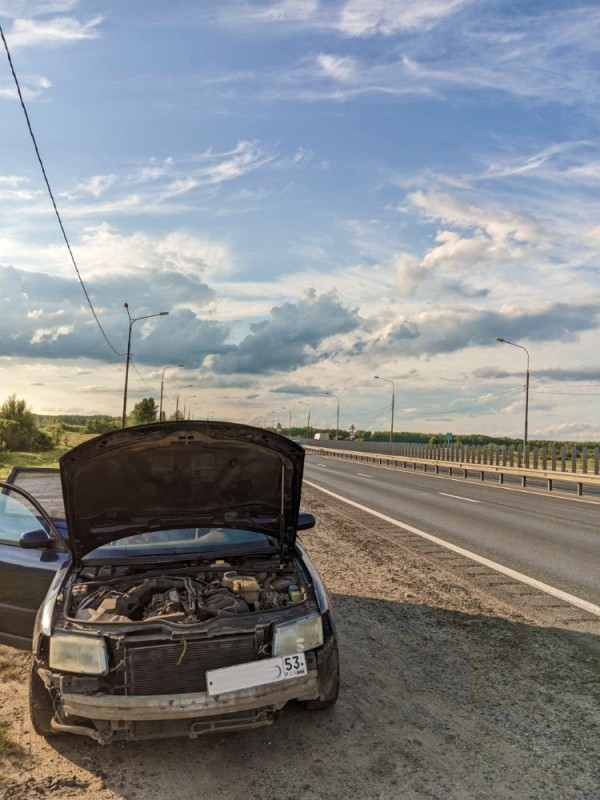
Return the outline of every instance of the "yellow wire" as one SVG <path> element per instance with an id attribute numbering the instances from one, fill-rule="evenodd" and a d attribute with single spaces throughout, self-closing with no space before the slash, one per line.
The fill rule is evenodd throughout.
<path id="1" fill-rule="evenodd" d="M 187 649 L 187 640 L 183 640 L 183 648 L 179 658 L 176 664 L 177 667 L 181 665 Z"/>

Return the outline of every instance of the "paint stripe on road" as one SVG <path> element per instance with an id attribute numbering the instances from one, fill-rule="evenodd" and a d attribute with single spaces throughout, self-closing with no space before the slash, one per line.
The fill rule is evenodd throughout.
<path id="1" fill-rule="evenodd" d="M 377 477 L 371 474 L 368 474 L 357 472 L 355 474 L 363 477 L 372 478 Z"/>
<path id="2" fill-rule="evenodd" d="M 458 496 L 456 495 L 443 492 L 438 492 L 438 494 L 444 496 L 449 497 L 455 499 L 461 500 L 472 503 L 480 503 L 481 501 L 469 498 L 462 496 Z"/>
<path id="3" fill-rule="evenodd" d="M 317 465 L 320 466 L 324 467 L 328 467 L 329 465 L 323 463 L 319 463 L 318 461 Z"/>
<path id="4" fill-rule="evenodd" d="M 440 546 L 457 553 L 471 560 L 481 564 L 524 584 L 528 585 L 596 616 L 600 617 L 600 606 L 592 603 L 504 566 L 407 524 L 362 505 L 321 487 L 317 484 L 305 480 L 306 485 L 310 486 L 334 498 L 416 535 L 433 542 Z"/>

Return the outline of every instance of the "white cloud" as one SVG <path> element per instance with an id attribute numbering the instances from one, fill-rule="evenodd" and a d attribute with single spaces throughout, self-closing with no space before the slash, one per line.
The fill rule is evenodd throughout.
<path id="1" fill-rule="evenodd" d="M 467 0 L 407 0 L 349 0 L 342 8 L 336 27 L 345 35 L 355 37 L 373 36 L 378 34 L 390 35 L 406 30 L 420 30 L 432 27 L 471 3 Z"/>
<path id="2" fill-rule="evenodd" d="M 49 319 L 61 317 L 66 313 L 64 309 L 60 309 L 52 312 L 48 312 L 41 308 L 37 308 L 27 312 L 27 318 L 30 319 L 43 319 L 41 318 Z"/>
<path id="3" fill-rule="evenodd" d="M 338 81 L 348 81 L 354 78 L 356 73 L 356 64 L 355 59 L 346 57 L 338 57 L 327 54 L 320 54 L 317 58 L 317 63 L 324 75 Z"/>
<path id="4" fill-rule="evenodd" d="M 8 175 L 4 176 L 0 175 L 0 186 L 7 185 L 12 187 L 16 187 L 20 184 L 25 183 L 29 181 L 29 179 L 25 177 L 12 175 Z"/>
<path id="5" fill-rule="evenodd" d="M 102 194 L 117 181 L 117 176 L 113 174 L 109 174 L 107 175 L 97 175 L 93 176 L 86 181 L 78 185 L 78 188 L 90 193 L 95 197 L 98 197 Z"/>
<path id="6" fill-rule="evenodd" d="M 20 78 L 21 93 L 25 101 L 34 100 L 40 97 L 46 89 L 51 88 L 51 83 L 47 78 L 43 77 L 27 76 Z M 10 82 L 4 86 L 0 86 L 0 98 L 10 100 L 18 100 L 18 93 L 16 88 L 12 82 L 12 77 Z"/>
<path id="7" fill-rule="evenodd" d="M 204 168 L 200 172 L 201 177 L 209 184 L 217 184 L 241 177 L 274 161 L 275 155 L 256 142 L 240 141 L 235 149 L 226 155 L 224 159 Z"/>
<path id="8" fill-rule="evenodd" d="M 59 337 L 71 334 L 74 330 L 74 325 L 63 325 L 52 328 L 40 328 L 35 331 L 30 341 L 32 345 L 37 345 L 47 340 L 53 342 L 57 341 Z"/>
<path id="9" fill-rule="evenodd" d="M 408 199 L 414 207 L 422 211 L 428 218 L 469 228 L 481 228 L 492 238 L 503 243 L 509 240 L 534 243 L 541 245 L 547 241 L 547 237 L 540 223 L 528 213 L 518 213 L 511 210 L 497 209 L 488 209 L 473 203 L 462 201 L 451 195 L 440 193 L 415 192 L 408 195 Z"/>
<path id="10" fill-rule="evenodd" d="M 53 13 L 64 13 L 71 10 L 78 5 L 80 0 L 0 0 L 0 17 L 3 16 L 11 18 L 33 17 Z"/>
<path id="11" fill-rule="evenodd" d="M 188 177 L 186 178 L 178 179 L 169 184 L 159 197 L 159 201 L 166 200 L 186 193 L 198 187 L 200 182 L 194 178 Z"/>
<path id="12" fill-rule="evenodd" d="M 41 21 L 32 19 L 18 19 L 14 20 L 12 27 L 6 34 L 7 41 L 12 51 L 20 48 L 46 46 L 60 46 L 74 42 L 97 38 L 99 34 L 98 28 L 104 19 L 100 15 L 87 22 L 83 23 L 72 17 L 58 17 L 48 20 Z"/>

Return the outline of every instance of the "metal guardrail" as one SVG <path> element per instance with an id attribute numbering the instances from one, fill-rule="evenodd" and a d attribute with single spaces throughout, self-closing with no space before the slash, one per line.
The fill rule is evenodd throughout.
<path id="1" fill-rule="evenodd" d="M 552 491 L 555 482 L 575 484 L 577 495 L 582 497 L 584 484 L 600 487 L 600 475 L 588 473 L 571 473 L 555 470 L 529 468 L 521 466 L 517 467 L 500 464 L 442 460 L 354 450 L 305 444 L 305 451 L 363 462 L 400 466 L 406 469 L 409 464 L 415 472 L 420 465 L 425 473 L 432 466 L 435 474 L 439 474 L 441 468 L 451 476 L 457 471 L 462 471 L 463 478 L 467 478 L 469 473 L 479 473 L 480 480 L 484 482 L 486 473 L 498 475 L 498 482 L 503 485 L 505 474 L 520 478 L 522 488 L 526 487 L 528 479 L 546 480 L 547 491 Z"/>

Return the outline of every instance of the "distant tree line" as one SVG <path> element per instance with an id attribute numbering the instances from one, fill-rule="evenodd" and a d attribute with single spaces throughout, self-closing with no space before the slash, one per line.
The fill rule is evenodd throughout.
<path id="1" fill-rule="evenodd" d="M 0 450 L 37 452 L 67 445 L 67 432 L 74 431 L 92 434 L 102 434 L 121 428 L 121 418 L 104 414 L 88 415 L 74 414 L 52 415 L 36 415 L 29 409 L 25 400 L 18 399 L 14 393 L 0 405 Z M 451 443 L 455 446 L 464 445 L 476 445 L 517 446 L 522 443 L 522 439 L 509 437 L 495 437 L 482 434 L 455 434 Z M 128 426 L 152 423 L 158 421 L 158 406 L 153 397 L 146 397 L 135 404 L 127 419 Z M 392 440 L 397 443 L 438 445 L 447 444 L 447 434 L 404 431 L 396 431 Z M 389 442 L 389 431 L 376 431 L 357 429 L 351 426 L 351 430 L 339 429 L 338 440 L 353 440 L 359 442 Z M 295 426 L 290 429 L 281 425 L 269 428 L 292 438 L 313 438 L 317 432 L 327 434 L 331 440 L 335 439 L 337 429 Z M 546 440 L 529 440 L 532 446 L 549 447 L 553 445 L 564 445 L 568 447 L 594 447 L 600 444 L 594 441 L 582 442 Z M 183 420 L 183 413 L 178 411 L 170 415 L 169 420 Z"/>

